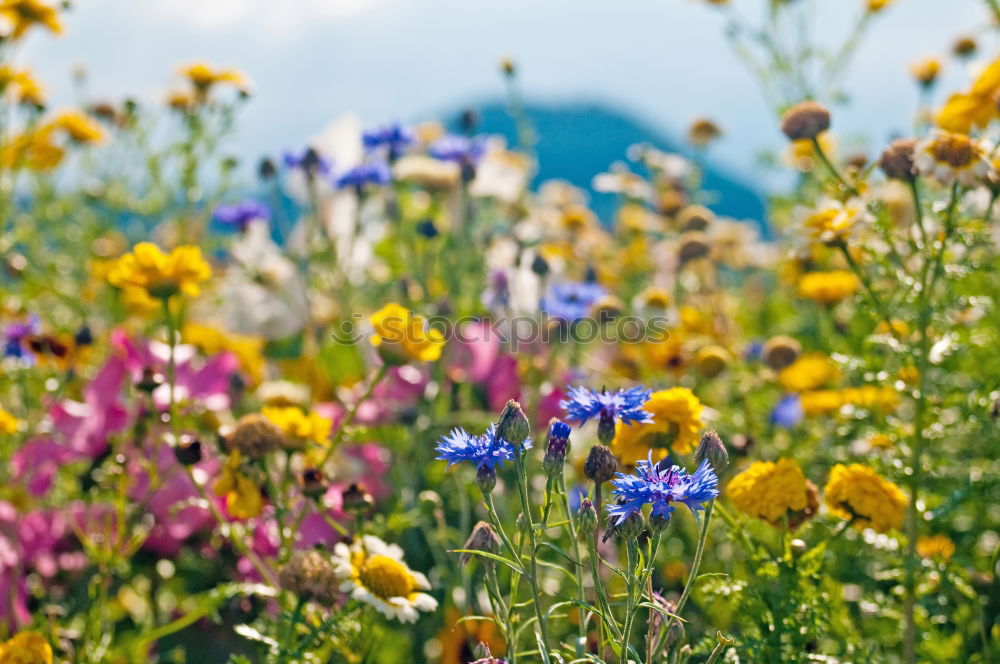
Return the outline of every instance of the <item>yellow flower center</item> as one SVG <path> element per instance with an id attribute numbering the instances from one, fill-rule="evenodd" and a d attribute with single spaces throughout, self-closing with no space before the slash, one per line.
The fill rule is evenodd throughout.
<path id="1" fill-rule="evenodd" d="M 366 558 L 358 570 L 359 579 L 367 589 L 377 596 L 383 599 L 389 599 L 395 597 L 408 597 L 413 591 L 415 586 L 413 578 L 405 566 L 397 560 L 383 555 L 375 555 Z"/>

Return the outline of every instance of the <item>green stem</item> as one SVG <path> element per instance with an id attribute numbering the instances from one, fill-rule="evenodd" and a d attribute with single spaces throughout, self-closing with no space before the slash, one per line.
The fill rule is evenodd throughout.
<path id="1" fill-rule="evenodd" d="M 549 663 L 549 643 L 547 631 L 547 621 L 541 609 L 541 597 L 537 582 L 538 573 L 537 560 L 538 541 L 527 490 L 523 458 L 525 452 L 522 447 L 514 456 L 517 479 L 525 527 L 528 533 L 530 548 L 530 567 L 528 579 L 533 595 L 532 603 L 538 624 L 540 641 L 542 648 L 541 657 L 545 664 Z"/>
<path id="2" fill-rule="evenodd" d="M 840 172 L 830 160 L 819 143 L 818 137 L 812 137 L 811 140 L 815 152 L 828 171 L 850 194 L 855 196 L 859 195 L 858 190 L 846 180 Z"/>

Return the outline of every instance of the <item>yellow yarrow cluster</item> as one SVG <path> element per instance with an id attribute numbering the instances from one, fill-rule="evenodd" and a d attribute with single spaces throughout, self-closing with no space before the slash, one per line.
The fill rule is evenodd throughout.
<path id="1" fill-rule="evenodd" d="M 307 412 L 296 406 L 266 406 L 261 410 L 261 414 L 276 425 L 292 441 L 306 442 L 310 441 L 323 445 L 328 445 L 332 424 L 331 420 L 314 412 Z"/>
<path id="2" fill-rule="evenodd" d="M 371 338 L 372 345 L 378 348 L 383 359 L 392 364 L 401 364 L 410 361 L 418 361 L 422 362 L 435 361 L 440 358 L 445 341 L 440 331 L 428 327 L 424 318 L 396 303 L 389 303 L 371 316 L 370 321 L 374 329 L 374 333 Z"/>
<path id="3" fill-rule="evenodd" d="M 835 363 L 827 356 L 821 353 L 805 353 L 778 373 L 778 382 L 787 390 L 793 392 L 802 392 L 816 389 L 833 381 L 839 376 L 839 371 Z"/>
<path id="4" fill-rule="evenodd" d="M 837 464 L 832 468 L 825 490 L 825 501 L 831 513 L 845 519 L 854 519 L 855 526 L 859 529 L 870 527 L 879 532 L 902 528 L 905 508 L 908 502 L 907 497 L 897 485 L 881 477 L 872 469 L 861 464 Z"/>
<path id="5" fill-rule="evenodd" d="M 53 664 L 53 650 L 43 635 L 34 631 L 21 631 L 5 642 L 0 643 L 0 664 Z"/>
<path id="6" fill-rule="evenodd" d="M 670 450 L 679 454 L 686 454 L 693 450 L 699 439 L 699 433 L 703 425 L 701 418 L 703 406 L 696 396 L 688 388 L 677 387 L 664 390 L 654 391 L 642 408 L 651 414 L 653 421 L 649 423 L 618 424 L 611 446 L 613 452 L 626 463 L 632 464 L 639 460 L 647 458 L 649 450 L 653 450 L 653 460 L 663 459 Z"/>
<path id="7" fill-rule="evenodd" d="M 800 296 L 825 304 L 834 304 L 848 297 L 856 292 L 861 284 L 857 276 L 852 272 L 844 270 L 810 272 L 802 275 L 798 283 L 798 292 Z"/>
<path id="8" fill-rule="evenodd" d="M 947 561 L 954 555 L 956 548 L 954 543 L 950 538 L 945 535 L 938 534 L 930 536 L 919 536 L 916 542 L 916 551 L 919 556 L 923 558 L 932 559 L 936 558 Z"/>
<path id="9" fill-rule="evenodd" d="M 755 461 L 749 468 L 733 477 L 728 484 L 725 493 L 736 508 L 750 516 L 764 520 L 773 525 L 779 524 L 786 515 L 803 511 L 809 506 L 809 497 L 807 480 L 801 469 L 795 460 L 788 458 L 782 458 L 775 462 Z"/>
<path id="10" fill-rule="evenodd" d="M 804 392 L 800 395 L 801 403 L 804 414 L 808 416 L 824 415 L 835 412 L 845 405 L 852 405 L 885 412 L 893 410 L 899 404 L 900 398 L 898 392 L 893 388 L 886 386 L 865 385 L 860 387 L 852 387 L 835 390 L 812 390 Z"/>
<path id="11" fill-rule="evenodd" d="M 126 254 L 117 260 L 108 272 L 108 281 L 113 285 L 124 289 L 135 288 L 142 289 L 150 296 L 156 298 L 166 298 L 179 293 L 193 297 L 200 294 L 200 283 L 209 279 L 212 273 L 211 268 L 202 255 L 200 248 L 189 245 L 177 247 L 167 255 L 153 243 L 143 242 L 135 245 L 132 253 Z"/>

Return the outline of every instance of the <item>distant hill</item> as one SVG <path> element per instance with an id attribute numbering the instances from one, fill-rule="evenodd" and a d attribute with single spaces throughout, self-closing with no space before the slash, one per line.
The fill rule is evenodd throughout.
<path id="1" fill-rule="evenodd" d="M 537 151 L 540 167 L 535 183 L 558 177 L 591 192 L 593 209 L 604 219 L 609 218 L 614 208 L 614 196 L 592 192 L 591 183 L 595 175 L 606 170 L 614 161 L 626 161 L 626 148 L 635 143 L 646 142 L 667 152 L 685 153 L 679 142 L 621 111 L 594 104 L 544 105 L 528 103 L 526 111 L 537 136 Z M 765 205 L 762 195 L 747 184 L 711 164 L 703 165 L 704 187 L 715 199 L 707 204 L 717 214 L 742 219 L 753 219 L 763 227 L 765 215 Z M 504 135 L 511 144 L 515 137 L 515 127 L 504 102 L 493 101 L 469 106 L 479 117 L 478 133 Z M 460 114 L 455 114 L 448 124 L 453 131 L 457 128 Z"/>

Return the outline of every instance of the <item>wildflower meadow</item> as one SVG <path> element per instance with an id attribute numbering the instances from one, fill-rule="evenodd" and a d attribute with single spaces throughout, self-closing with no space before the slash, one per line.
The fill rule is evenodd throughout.
<path id="1" fill-rule="evenodd" d="M 264 156 L 239 152 L 240 115 L 269 92 L 234 63 L 183 60 L 157 74 L 166 93 L 99 100 L 79 91 L 76 106 L 54 105 L 20 45 L 63 39 L 76 7 L 51 0 L 0 1 L 0 664 L 107 663 L 779 664 L 784 662 L 985 664 L 1000 661 L 1000 290 L 1000 2 L 976 0 L 982 20 L 963 35 L 944 35 L 945 52 L 901 71 L 922 103 L 859 151 L 836 132 L 852 101 L 849 68 L 858 45 L 874 39 L 906 0 L 841 0 L 838 10 L 858 20 L 833 38 L 809 19 L 818 0 L 765 0 L 763 17 L 743 10 L 744 0 L 677 0 L 723 16 L 728 39 L 772 112 L 768 130 L 780 137 L 761 158 L 782 182 L 768 189 L 763 219 L 737 219 L 718 212 L 726 197 L 708 186 L 712 149 L 726 134 L 707 107 L 676 152 L 638 141 L 592 177 L 592 189 L 538 176 L 543 133 L 526 110 L 522 61 L 501 58 L 482 78 L 504 96 L 513 136 L 485 132 L 474 109 L 452 119 L 331 118 L 331 127 Z M 594 191 L 614 202 L 607 211 L 591 204 Z M 962 75 L 942 89 L 944 67 Z"/>

